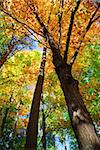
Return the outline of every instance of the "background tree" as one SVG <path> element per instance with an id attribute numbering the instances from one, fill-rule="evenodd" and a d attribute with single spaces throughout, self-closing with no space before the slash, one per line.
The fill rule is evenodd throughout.
<path id="1" fill-rule="evenodd" d="M 0 143 L 3 147 L 1 148 L 7 148 L 6 145 L 8 143 L 8 147 L 11 146 L 12 140 L 16 140 L 12 143 L 17 142 L 18 139 L 14 139 L 11 137 L 12 138 L 11 142 L 9 135 L 7 138 L 7 134 L 10 135 L 13 131 L 13 135 L 17 135 L 17 134 L 19 131 L 19 129 L 26 130 L 27 122 L 28 124 L 28 119 L 27 115 L 29 114 L 30 104 L 32 96 L 33 82 L 35 85 L 35 82 L 37 78 L 36 74 L 38 74 L 39 61 L 40 57 L 40 53 L 37 51 L 32 52 L 26 51 L 22 51 L 17 53 L 6 61 L 4 66 L 1 68 L 0 73 L 1 74 L 0 79 L 0 98 L 1 106 L 0 104 L 1 116 L 0 131 L 2 131 L 2 135 L 0 135 L 2 140 L 2 142 Z M 12 144 L 12 148 L 16 146 Z M 22 119 L 25 117 L 27 119 Z M 7 139 L 9 139 L 8 141 L 7 143 Z M 34 65 L 34 70 L 33 68 Z M 32 85 L 32 90 L 31 88 Z M 17 150 L 17 145 L 16 148 Z M 31 56 L 30 54 L 31 52 Z"/>

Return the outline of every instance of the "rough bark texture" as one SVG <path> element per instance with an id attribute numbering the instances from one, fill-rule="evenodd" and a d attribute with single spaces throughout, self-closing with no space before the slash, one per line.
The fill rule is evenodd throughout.
<path id="1" fill-rule="evenodd" d="M 69 115 L 71 120 L 71 124 L 73 128 L 76 138 L 78 142 L 79 148 L 81 150 L 98 150 L 100 149 L 100 145 L 99 140 L 96 134 L 95 128 L 93 124 L 92 120 L 89 113 L 88 112 L 85 106 L 79 91 L 78 85 L 78 81 L 73 78 L 71 74 L 71 69 L 69 65 L 63 62 L 58 66 L 55 66 L 55 69 L 61 84 L 61 87 L 63 91 L 65 98 L 68 109 Z M 55 62 L 54 63 L 55 65 Z"/>
<path id="2" fill-rule="evenodd" d="M 40 103 L 42 91 L 44 78 L 44 71 L 46 56 L 46 50 L 44 47 L 42 60 L 40 68 L 40 74 L 39 74 L 35 90 L 33 99 L 31 109 L 29 120 L 29 121 L 26 134 L 26 139 L 25 150 L 36 150 L 37 148 L 37 144 L 38 128 L 38 123 L 39 113 Z"/>

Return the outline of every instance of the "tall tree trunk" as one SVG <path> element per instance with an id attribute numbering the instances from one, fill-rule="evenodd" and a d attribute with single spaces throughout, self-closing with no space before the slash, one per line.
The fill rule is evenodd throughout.
<path id="1" fill-rule="evenodd" d="M 42 125 L 43 131 L 42 142 L 43 150 L 46 150 L 46 128 L 45 115 L 44 108 L 44 104 L 42 102 Z"/>
<path id="2" fill-rule="evenodd" d="M 99 4 L 96 10 L 95 10 L 90 19 L 80 40 L 78 44 L 79 45 L 74 54 L 69 65 L 66 63 L 68 59 L 68 53 L 70 41 L 74 20 L 75 15 L 79 7 L 81 1 L 79 0 L 78 0 L 76 5 L 72 11 L 70 19 L 70 22 L 67 36 L 65 52 L 64 53 L 64 59 L 61 54 L 61 49 L 59 49 L 59 46 L 52 37 L 50 33 L 44 23 L 41 19 L 38 13 L 37 8 L 38 7 L 34 7 L 34 13 L 36 18 L 43 30 L 44 36 L 47 40 L 50 46 L 52 52 L 54 67 L 55 65 L 55 70 L 57 74 L 61 84 L 61 87 L 63 91 L 68 109 L 69 115 L 71 120 L 71 124 L 72 126 L 79 145 L 79 149 L 82 150 L 99 150 L 100 148 L 99 140 L 96 134 L 95 128 L 92 120 L 89 113 L 86 108 L 83 101 L 79 91 L 78 85 L 78 81 L 77 81 L 72 77 L 71 72 L 71 67 L 73 64 L 79 52 L 81 45 L 86 34 L 90 28 L 92 24 L 95 20 L 94 18 L 100 6 Z M 96 20 L 98 18 L 97 16 Z"/>
<path id="3" fill-rule="evenodd" d="M 73 128 L 76 138 L 78 142 L 79 148 L 81 150 L 100 150 L 100 145 L 99 140 L 96 134 L 95 128 L 93 124 L 93 122 L 88 111 L 87 110 L 82 99 L 82 95 L 81 97 L 78 86 L 78 81 L 73 78 L 71 73 L 71 69 L 69 65 L 64 62 L 62 62 L 59 66 L 55 66 L 55 69 L 61 84 L 61 88 L 62 88 L 65 98 L 68 109 L 69 115 L 71 120 L 71 124 Z"/>
<path id="4" fill-rule="evenodd" d="M 26 134 L 26 139 L 25 150 L 36 150 L 37 148 L 37 143 L 38 127 L 38 123 L 39 113 L 40 103 L 42 91 L 44 78 L 44 70 L 46 58 L 46 48 L 44 48 L 43 51 L 42 61 L 40 67 L 40 74 L 39 74 L 35 90 L 32 103 L 30 114 L 29 121 Z"/>

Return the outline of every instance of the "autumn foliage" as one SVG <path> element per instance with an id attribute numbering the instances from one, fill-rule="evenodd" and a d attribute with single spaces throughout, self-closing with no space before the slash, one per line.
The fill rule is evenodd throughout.
<path id="1" fill-rule="evenodd" d="M 90 106 L 89 102 L 87 102 L 91 100 L 87 96 L 83 96 L 85 100 L 83 101 L 81 94 L 84 95 L 84 88 L 91 88 L 91 84 L 89 82 L 89 75 L 91 74 L 88 70 L 88 78 L 84 79 L 87 81 L 80 81 L 81 69 L 82 67 L 84 68 L 85 61 L 85 57 L 84 50 L 91 45 L 94 46 L 98 46 L 99 36 L 99 9 L 100 5 L 98 1 L 88 0 L 77 0 L 79 1 L 71 0 L 66 1 L 62 0 L 28 0 L 6 0 L 1 2 L 0 7 L 1 12 L 6 16 L 4 20 L 6 20 L 8 24 L 11 24 L 9 29 L 5 32 L 7 37 L 11 36 L 16 35 L 17 39 L 21 39 L 21 37 L 27 36 L 32 38 L 33 40 L 37 42 L 39 47 L 44 48 L 45 46 L 47 53 L 48 51 L 47 60 L 46 71 L 47 75 L 44 82 L 44 91 L 49 90 L 43 94 L 53 98 L 52 102 L 58 104 L 60 98 L 65 100 L 66 104 L 62 102 L 60 103 L 67 106 L 67 108 L 71 122 L 71 124 L 78 142 L 79 149 L 81 150 L 85 149 L 97 150 L 99 147 L 99 140 L 96 134 L 94 125 L 90 115 L 85 105 Z M 23 75 L 18 77 L 18 81 L 14 80 L 14 81 L 17 86 L 21 86 L 26 85 L 26 79 L 30 82 L 35 79 L 32 75 L 37 73 L 37 70 L 35 69 L 36 73 L 32 69 L 32 67 L 29 68 L 28 62 L 25 62 L 25 66 L 21 65 L 23 69 Z M 6 61 L 8 56 L 13 50 L 13 46 L 15 46 L 15 42 L 12 45 L 8 46 L 8 49 L 1 58 L 0 65 L 1 67 Z M 57 99 L 55 98 L 56 92 L 54 87 L 58 88 L 58 86 L 62 89 L 64 95 Z M 32 145 L 35 140 L 37 140 L 37 136 L 31 144 L 27 143 L 26 146 L 27 148 L 31 148 L 36 150 L 37 142 L 33 145 Z M 35 109 L 33 107 L 36 103 L 33 97 L 34 105 L 32 104 L 30 117 Z M 58 85 L 57 87 L 51 80 L 54 76 Z M 79 89 L 79 84 L 78 79 L 82 87 L 82 84 L 86 83 L 84 87 Z M 65 125 L 65 122 L 61 119 L 60 124 L 58 120 L 58 125 L 62 127 L 62 121 Z M 9 70 L 9 64 L 7 69 L 4 65 L 4 76 L 7 70 Z M 38 110 L 36 116 L 39 114 L 40 101 L 39 97 Z M 95 98 L 91 94 L 94 90 L 90 90 L 90 98 Z M 33 121 L 33 126 L 35 123 L 35 117 L 33 118 L 31 117 L 31 121 Z M 37 95 L 41 95 L 40 91 L 37 91 L 38 88 L 36 88 Z M 24 56 L 21 53 L 21 60 L 23 61 Z M 59 110 L 56 110 L 56 112 L 59 117 Z M 55 69 L 57 76 L 53 75 Z M 55 108 L 50 108 L 51 113 Z M 45 101 L 48 106 L 48 98 Z M 24 75 L 28 72 L 29 73 L 27 77 Z M 93 52 L 89 52 L 89 58 L 92 53 Z M 61 92 L 58 90 L 57 96 Z M 51 89 L 55 91 L 50 93 Z M 86 72 L 84 71 L 85 76 L 86 76 Z M 37 121 L 39 117 L 36 117 Z M 19 95 L 16 97 L 19 98 Z M 29 147 L 30 144 L 32 147 Z M 78 58 L 80 58 L 78 62 Z M 41 85 L 41 83 L 37 85 Z M 30 63 L 33 64 L 33 62 Z"/>

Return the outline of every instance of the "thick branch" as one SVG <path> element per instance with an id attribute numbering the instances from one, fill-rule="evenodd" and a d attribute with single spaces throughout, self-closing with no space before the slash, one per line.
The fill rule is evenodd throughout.
<path id="1" fill-rule="evenodd" d="M 67 59 L 67 55 L 69 47 L 70 39 L 72 31 L 72 29 L 74 21 L 75 15 L 79 7 L 81 0 L 78 0 L 77 3 L 76 8 L 75 6 L 74 11 L 73 9 L 71 14 L 69 27 L 66 40 L 66 47 L 64 55 L 64 60 L 66 63 Z"/>
<path id="2" fill-rule="evenodd" d="M 59 65 L 59 64 L 62 60 L 62 56 L 61 56 L 59 47 L 58 46 L 55 42 L 54 40 L 48 31 L 47 27 L 45 25 L 41 20 L 35 6 L 34 7 L 34 13 L 38 22 L 40 25 L 42 27 L 44 36 L 48 42 L 52 51 L 53 55 L 53 61 L 56 66 Z"/>
<path id="3" fill-rule="evenodd" d="M 91 26 L 94 22 L 95 21 L 96 21 L 98 17 L 95 19 L 94 18 L 100 6 L 100 4 L 98 7 L 92 15 L 92 16 L 89 21 L 87 26 L 86 29 L 85 29 L 80 41 L 78 47 L 75 52 L 73 56 L 72 57 L 71 61 L 70 62 L 71 68 L 74 63 L 74 61 L 75 61 L 80 49 L 82 43 L 86 34 L 90 28 Z M 94 20 L 93 21 L 93 19 L 94 19 Z"/>
<path id="4" fill-rule="evenodd" d="M 48 41 L 49 44 L 53 54 L 53 58 L 54 62 L 55 65 L 59 65 L 59 64 L 62 60 L 62 56 L 60 54 L 60 50 L 58 46 L 48 31 L 48 26 L 45 25 L 41 19 L 38 13 L 38 10 L 34 3 L 34 1 L 32 4 L 28 4 L 27 2 L 27 4 L 29 7 L 33 12 L 35 16 L 43 31 L 44 38 Z M 49 22 L 49 17 L 48 20 Z"/>

